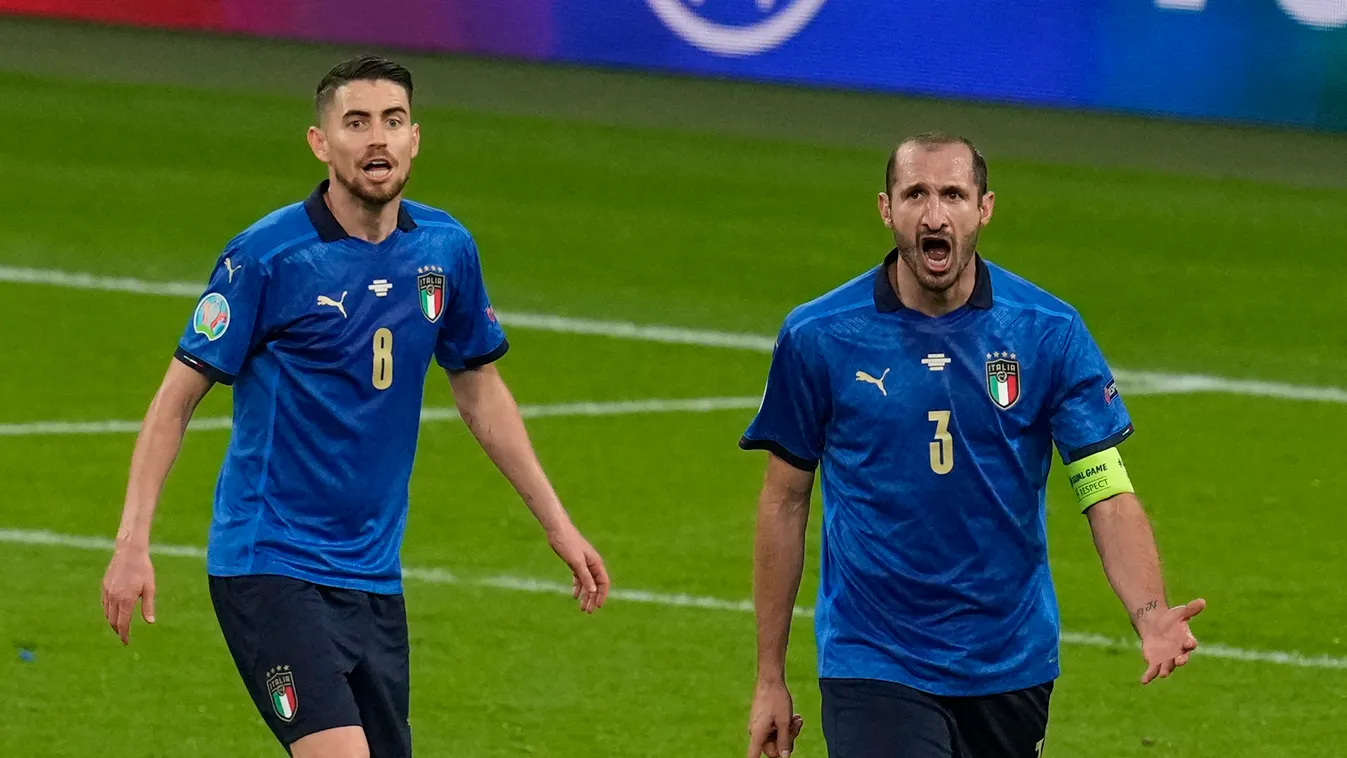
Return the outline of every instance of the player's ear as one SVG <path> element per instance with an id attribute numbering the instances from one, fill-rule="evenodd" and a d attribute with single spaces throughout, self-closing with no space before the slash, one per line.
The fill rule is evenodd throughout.
<path id="1" fill-rule="evenodd" d="M 993 214 L 995 196 L 994 192 L 989 191 L 983 195 L 980 207 L 981 217 L 981 225 L 986 226 L 989 222 Z"/>
<path id="2" fill-rule="evenodd" d="M 891 230 L 893 229 L 893 222 L 891 212 L 891 206 L 888 195 L 884 192 L 878 193 L 878 207 L 885 227 Z"/>
<path id="3" fill-rule="evenodd" d="M 419 154 L 419 142 L 420 134 L 419 123 L 413 123 L 412 128 L 412 136 L 411 157 L 414 158 Z"/>
<path id="4" fill-rule="evenodd" d="M 312 151 L 317 158 L 324 163 L 328 163 L 329 154 L 327 142 L 325 133 L 318 126 L 310 126 L 307 132 L 307 139 Z"/>

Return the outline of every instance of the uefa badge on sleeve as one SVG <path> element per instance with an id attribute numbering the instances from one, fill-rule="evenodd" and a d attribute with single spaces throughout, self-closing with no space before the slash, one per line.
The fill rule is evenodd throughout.
<path id="1" fill-rule="evenodd" d="M 225 334 L 229 325 L 230 317 L 230 307 L 226 298 L 221 294 L 212 292 L 205 295 L 199 303 L 194 313 L 193 320 L 194 331 L 206 337 L 208 341 L 215 341 Z"/>
<path id="2" fill-rule="evenodd" d="M 444 310 L 445 302 L 445 285 L 446 279 L 441 266 L 431 266 L 419 267 L 417 283 L 419 301 L 423 314 L 431 323 L 436 322 Z"/>
<path id="3" fill-rule="evenodd" d="M 1020 365 L 1015 354 L 1007 352 L 987 353 L 986 371 L 988 392 L 992 400 L 1003 410 L 1008 409 L 1016 403 L 1020 396 Z"/>
<path id="4" fill-rule="evenodd" d="M 288 665 L 275 667 L 267 672 L 266 684 L 274 710 L 278 717 L 287 723 L 294 721 L 298 706 L 297 695 L 291 670 Z"/>

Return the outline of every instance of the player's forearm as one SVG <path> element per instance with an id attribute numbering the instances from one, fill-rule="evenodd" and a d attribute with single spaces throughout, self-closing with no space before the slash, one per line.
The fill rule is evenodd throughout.
<path id="1" fill-rule="evenodd" d="M 1095 543 L 1106 575 L 1116 594 L 1127 610 L 1134 628 L 1140 633 L 1144 633 L 1149 615 L 1159 616 L 1167 607 L 1161 566 L 1157 547 L 1149 521 L 1138 498 L 1129 492 L 1105 500 L 1091 507 L 1088 515 Z"/>
<path id="2" fill-rule="evenodd" d="M 786 654 L 793 611 L 801 580 L 805 549 L 805 534 L 813 475 L 794 469 L 773 455 L 769 462 L 768 473 L 759 501 L 755 545 L 754 576 L 754 600 L 758 631 L 758 678 L 760 682 L 784 683 Z"/>
<path id="3" fill-rule="evenodd" d="M 118 547 L 148 548 L 152 519 L 164 484 L 180 450 L 188 422 L 210 385 L 209 381 L 191 369 L 175 362 L 152 401 L 145 417 L 133 451 L 124 508 L 116 539 Z"/>
<path id="4" fill-rule="evenodd" d="M 488 366 L 476 370 L 450 375 L 456 403 L 461 417 L 488 456 L 514 488 L 545 530 L 552 531 L 568 523 L 569 519 L 539 462 L 514 398 L 494 367 Z"/>

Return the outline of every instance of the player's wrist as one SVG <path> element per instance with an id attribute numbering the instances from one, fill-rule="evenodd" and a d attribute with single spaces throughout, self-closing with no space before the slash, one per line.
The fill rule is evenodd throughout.
<path id="1" fill-rule="evenodd" d="M 124 526 L 118 532 L 114 541 L 114 547 L 116 551 L 124 553 L 148 553 L 150 541 L 148 532 L 142 533 L 143 530 Z"/>
<path id="2" fill-rule="evenodd" d="M 132 555 L 148 554 L 149 550 L 149 542 L 147 538 L 136 538 L 130 537 L 123 539 L 119 537 L 114 544 L 115 551 L 123 554 Z"/>
<path id="3" fill-rule="evenodd" d="M 1167 609 L 1167 603 L 1162 599 L 1154 599 L 1132 611 L 1132 624 L 1139 637 L 1144 639 L 1156 630 Z"/>
<path id="4" fill-rule="evenodd" d="M 549 539 L 568 536 L 579 531 L 564 513 L 559 513 L 547 519 L 540 516 L 539 521 Z"/>
<path id="5" fill-rule="evenodd" d="M 761 688 L 785 687 L 786 676 L 784 666 L 775 662 L 764 663 L 760 662 L 758 666 L 757 679 L 757 686 Z"/>
<path id="6" fill-rule="evenodd" d="M 756 686 L 758 690 L 762 690 L 785 689 L 786 687 L 784 676 L 774 676 L 765 678 L 759 675 Z"/>

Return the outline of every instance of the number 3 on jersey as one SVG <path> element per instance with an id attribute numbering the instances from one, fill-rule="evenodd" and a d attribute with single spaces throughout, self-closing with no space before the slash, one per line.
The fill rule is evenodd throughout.
<path id="1" fill-rule="evenodd" d="M 372 346 L 373 354 L 372 385 L 377 390 L 386 390 L 391 386 L 393 379 L 393 334 L 389 328 L 380 328 L 374 333 Z"/>
<path id="2" fill-rule="evenodd" d="M 935 440 L 929 443 L 930 459 L 930 465 L 933 472 L 939 475 L 949 474 L 953 467 L 953 450 L 952 437 L 948 429 L 951 414 L 950 410 L 933 410 L 928 413 L 928 420 L 936 423 Z"/>

